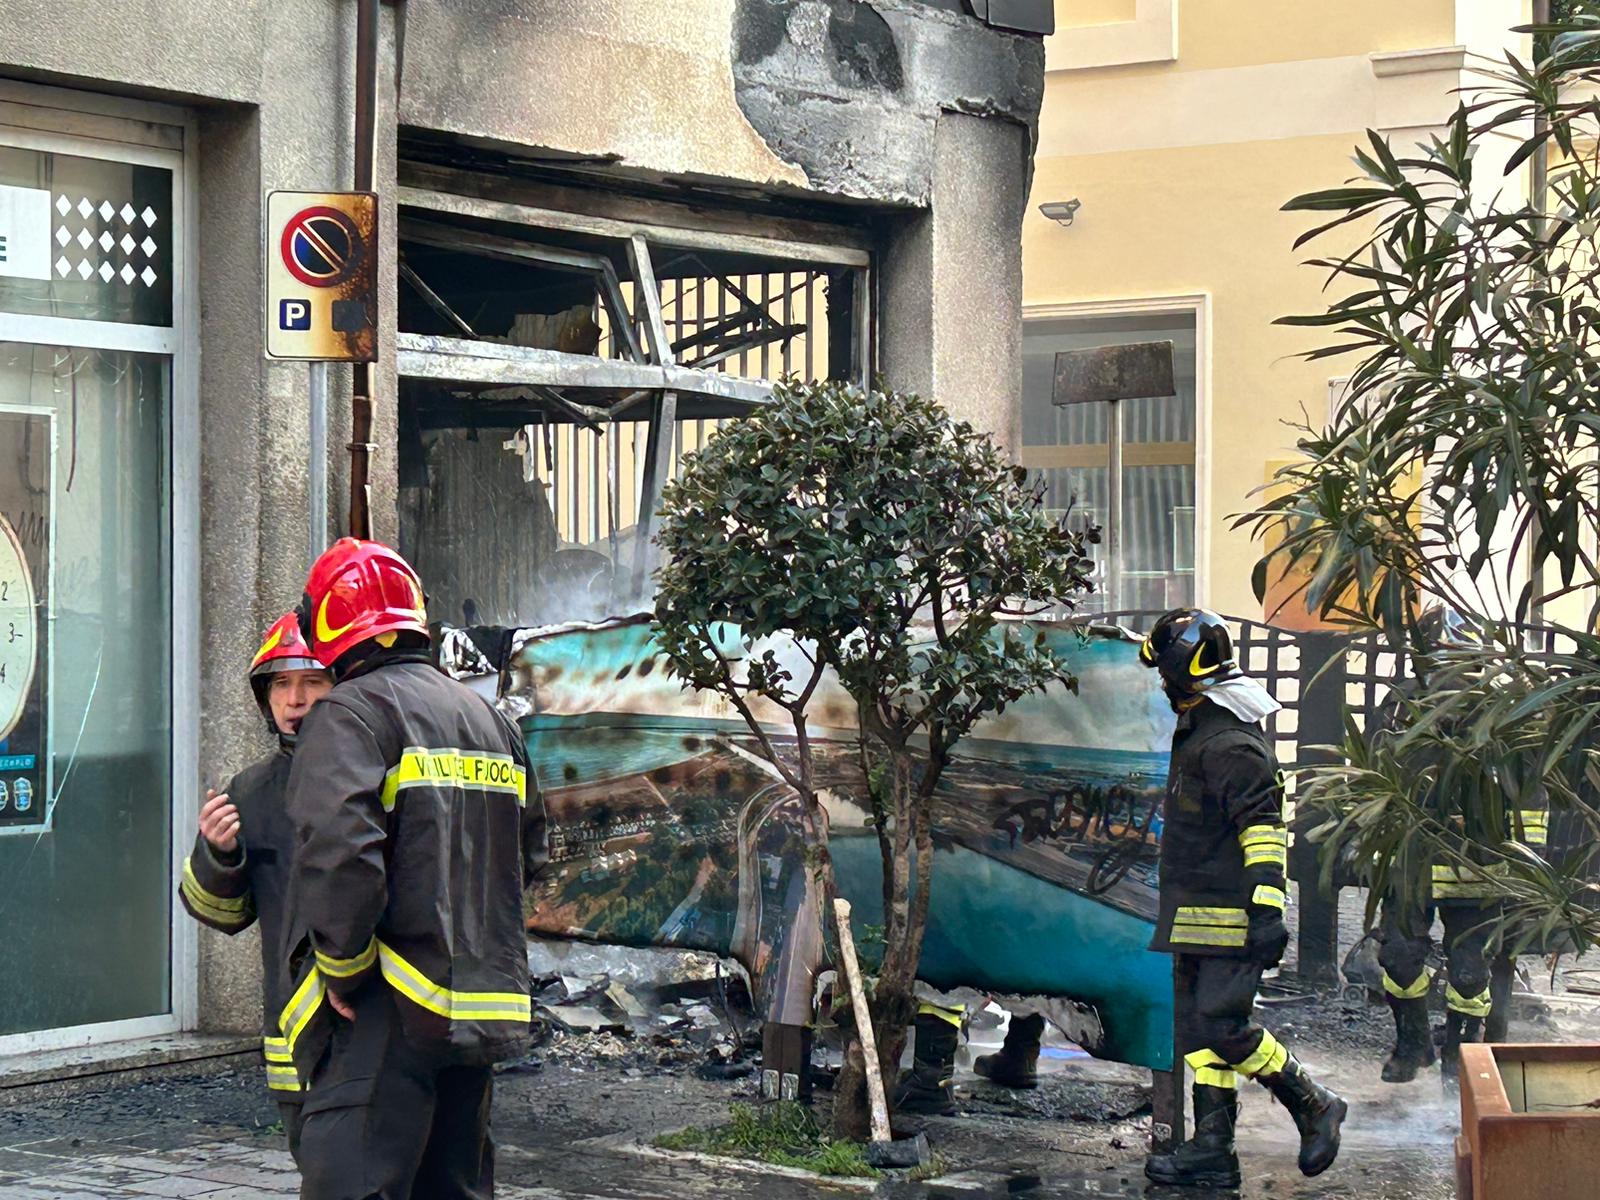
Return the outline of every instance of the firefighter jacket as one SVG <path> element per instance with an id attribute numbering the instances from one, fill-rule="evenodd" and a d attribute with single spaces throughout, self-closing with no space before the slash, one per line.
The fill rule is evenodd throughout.
<path id="1" fill-rule="evenodd" d="M 1217 704 L 1205 700 L 1179 716 L 1173 740 L 1160 846 L 1160 915 L 1151 950 L 1202 956 L 1248 958 L 1250 913 L 1284 909 L 1287 844 L 1281 777 L 1266 733 L 1259 725 L 1243 721 Z"/>
<path id="2" fill-rule="evenodd" d="M 240 815 L 239 846 L 231 856 L 220 855 L 198 834 L 192 854 L 185 860 L 178 898 L 192 917 L 230 936 L 260 922 L 264 1002 L 263 1046 L 268 1086 L 278 1100 L 299 1100 L 301 1088 L 278 1028 L 278 1015 L 288 998 L 282 957 L 285 935 L 286 890 L 294 835 L 283 804 L 293 761 L 288 749 L 281 749 L 236 775 L 223 789 Z"/>
<path id="3" fill-rule="evenodd" d="M 1468 812 L 1440 783 L 1443 764 L 1431 758 L 1407 763 L 1417 775 L 1430 780 L 1422 799 L 1424 807 L 1452 832 L 1444 838 L 1453 852 L 1424 865 L 1429 873 L 1429 894 L 1435 905 L 1483 906 L 1495 903 L 1500 895 L 1492 876 L 1505 869 L 1489 848 L 1508 842 L 1520 843 L 1542 854 L 1548 844 L 1549 798 L 1542 786 L 1523 786 L 1524 781 L 1508 777 L 1500 781 L 1505 799 L 1504 811 Z M 1393 685 L 1375 715 L 1379 736 L 1395 735 L 1412 718 L 1421 703 L 1422 686 L 1414 677 Z"/>
<path id="4" fill-rule="evenodd" d="M 548 858 L 544 811 L 536 789 L 528 787 L 526 747 L 516 728 L 484 700 L 429 665 L 424 656 L 405 655 L 349 674 L 314 707 L 302 725 L 286 803 L 298 840 L 290 882 L 290 908 L 305 937 L 286 947 L 291 989 L 280 1015 L 280 1029 L 303 1081 L 309 1081 L 330 1033 L 333 1015 L 327 992 L 345 996 L 365 986 L 386 986 L 394 991 L 404 1036 L 444 1065 L 480 1065 L 517 1055 L 524 1044 L 531 1014 L 522 899 L 525 886 Z"/>

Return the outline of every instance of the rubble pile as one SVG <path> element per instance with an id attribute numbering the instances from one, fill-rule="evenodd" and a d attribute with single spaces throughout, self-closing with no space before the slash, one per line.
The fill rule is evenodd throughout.
<path id="1" fill-rule="evenodd" d="M 731 1079 L 753 1075 L 759 1064 L 760 1028 L 741 969 L 699 952 L 534 941 L 530 943 L 536 1063 L 580 1070 L 621 1062 L 627 1075 L 691 1068 L 708 1078 Z"/>

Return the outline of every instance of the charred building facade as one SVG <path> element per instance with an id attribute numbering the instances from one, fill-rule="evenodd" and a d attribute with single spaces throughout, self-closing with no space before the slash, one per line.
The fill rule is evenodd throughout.
<path id="1" fill-rule="evenodd" d="M 1021 222 L 1028 193 L 1052 4 L 1029 0 L 406 0 L 382 5 L 376 54 L 379 301 L 371 487 L 372 532 L 412 556 L 428 584 L 433 616 L 454 624 L 527 624 L 600 612 L 647 586 L 652 496 L 714 425 L 762 403 L 782 376 L 885 381 L 926 394 L 1014 445 L 1021 378 Z M 268 748 L 243 675 L 263 628 L 297 600 L 310 556 L 345 528 L 350 369 L 264 359 L 267 193 L 350 188 L 357 59 L 354 0 L 12 0 L 0 38 L 0 507 L 0 629 L 14 618 L 29 648 L 3 661 L 0 734 L 0 1056 L 191 1032 L 246 1033 L 258 1027 L 255 947 L 196 931 L 172 900 L 201 795 Z"/>

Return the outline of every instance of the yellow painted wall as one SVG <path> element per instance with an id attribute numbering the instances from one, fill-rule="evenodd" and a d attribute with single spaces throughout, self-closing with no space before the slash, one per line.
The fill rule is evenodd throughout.
<path id="1" fill-rule="evenodd" d="M 1137 0 L 1055 0 L 1054 6 L 1057 29 L 1113 23 L 1133 20 L 1137 10 Z"/>
<path id="2" fill-rule="evenodd" d="M 1212 296 L 1209 525 L 1212 544 L 1202 601 L 1231 614 L 1258 613 L 1249 579 L 1258 552 L 1247 533 L 1231 531 L 1228 516 L 1251 505 L 1250 491 L 1264 479 L 1267 462 L 1291 455 L 1297 433 L 1284 424 L 1309 412 L 1318 423 L 1326 416 L 1328 380 L 1351 369 L 1342 359 L 1306 364 L 1294 355 L 1320 343 L 1316 334 L 1271 324 L 1280 315 L 1321 309 L 1322 272 L 1298 265 L 1307 254 L 1291 252 L 1292 241 L 1309 223 L 1306 217 L 1277 210 L 1294 193 L 1337 183 L 1348 177 L 1352 134 L 1050 159 L 1037 161 L 1033 198 L 1023 229 L 1025 305 L 1206 293 Z M 1084 205 L 1073 226 L 1064 229 L 1036 213 L 1039 200 L 1078 196 Z"/>
<path id="3" fill-rule="evenodd" d="M 1342 0 L 1338 3 L 1308 3 L 1298 0 L 1181 0 L 1179 11 L 1180 51 L 1176 69 L 1195 70 L 1366 54 L 1376 52 L 1451 46 L 1456 43 L 1456 0 Z"/>

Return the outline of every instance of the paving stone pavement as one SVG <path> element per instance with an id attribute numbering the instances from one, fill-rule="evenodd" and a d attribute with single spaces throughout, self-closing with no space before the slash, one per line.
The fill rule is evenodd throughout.
<path id="1" fill-rule="evenodd" d="M 299 1200 L 299 1175 L 289 1154 L 272 1139 L 259 1138 L 241 1129 L 240 1140 L 199 1141 L 181 1149 L 160 1149 L 129 1142 L 86 1142 L 64 1139 L 10 1145 L 0 1151 L 0 1197 L 4 1200 L 143 1200 L 150 1197 L 203 1197 L 207 1200 Z M 561 1200 L 561 1193 L 550 1190 L 500 1186 L 496 1190 L 498 1200 Z"/>

